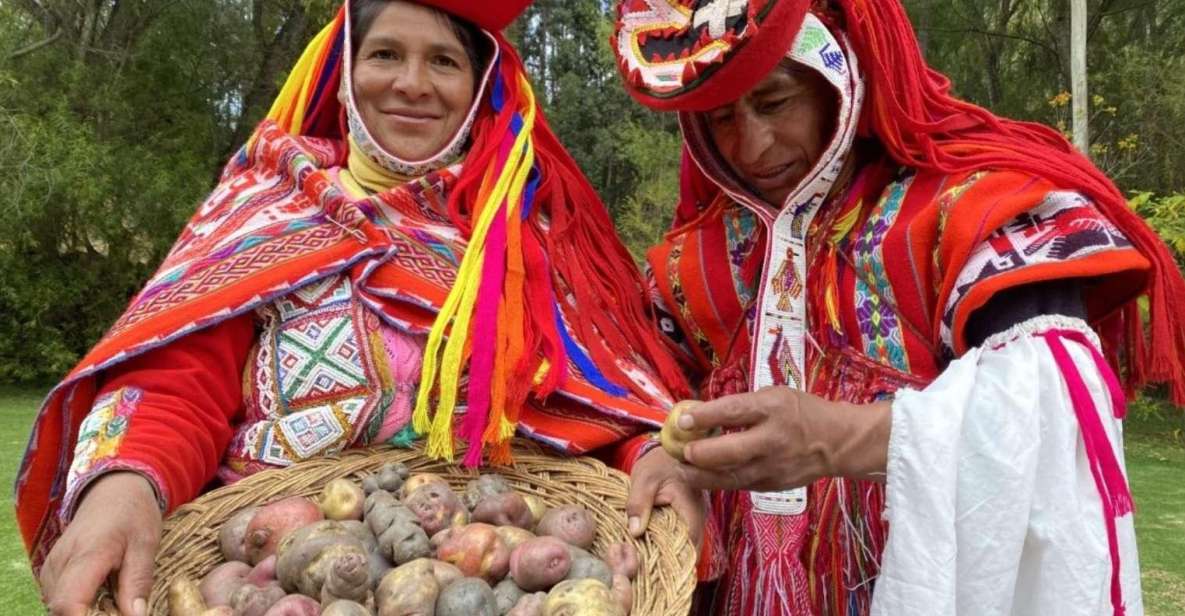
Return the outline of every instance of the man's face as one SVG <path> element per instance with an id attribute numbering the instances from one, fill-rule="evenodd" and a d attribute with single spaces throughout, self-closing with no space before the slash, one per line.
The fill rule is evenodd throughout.
<path id="1" fill-rule="evenodd" d="M 717 150 L 738 177 L 773 205 L 780 206 L 817 162 L 834 132 L 839 99 L 834 88 L 815 72 L 795 63 L 787 61 L 779 65 L 762 81 L 739 100 L 706 113 L 707 124 Z"/>

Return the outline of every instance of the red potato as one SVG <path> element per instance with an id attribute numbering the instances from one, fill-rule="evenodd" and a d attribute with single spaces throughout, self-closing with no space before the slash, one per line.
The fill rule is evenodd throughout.
<path id="1" fill-rule="evenodd" d="M 498 537 L 494 527 L 486 524 L 474 523 L 458 529 L 448 540 L 441 544 L 437 551 L 437 557 L 441 560 L 455 565 L 466 577 L 480 577 L 494 584 L 505 576 L 509 568 L 509 551 Z"/>
<path id="2" fill-rule="evenodd" d="M 307 498 L 297 496 L 283 499 L 260 508 L 250 520 L 244 541 L 245 552 L 251 565 L 257 564 L 275 553 L 280 542 L 291 532 L 323 519 L 322 512 L 316 504 Z"/>
<path id="3" fill-rule="evenodd" d="M 610 546 L 606 553 L 605 561 L 614 575 L 622 575 L 631 580 L 636 578 L 639 566 L 639 561 L 636 547 L 631 542 L 619 542 Z"/>
<path id="4" fill-rule="evenodd" d="M 306 596 L 296 594 L 292 594 L 283 598 L 272 606 L 263 616 L 320 616 L 321 612 L 321 605 L 316 601 Z"/>
<path id="5" fill-rule="evenodd" d="M 276 563 L 277 557 L 273 554 L 253 567 L 247 575 L 246 581 L 257 586 L 262 586 L 272 582 L 277 581 L 276 574 Z"/>
<path id="6" fill-rule="evenodd" d="M 532 528 L 534 524 L 532 513 L 526 501 L 522 495 L 512 492 L 506 492 L 488 496 L 479 502 L 473 510 L 472 521 L 488 523 L 497 526 L 514 526 L 526 529 Z"/>
<path id="7" fill-rule="evenodd" d="M 222 556 L 227 561 L 238 561 L 247 562 L 248 558 L 245 549 L 244 541 L 249 523 L 257 510 L 257 507 L 250 507 L 240 511 L 230 518 L 219 530 L 219 545 Z"/>
<path id="8" fill-rule="evenodd" d="M 468 511 L 458 497 L 445 483 L 430 483 L 415 490 L 404 501 L 408 509 L 417 515 L 424 531 L 430 537 L 451 526 L 461 526 L 468 522 Z"/>
<path id="9" fill-rule="evenodd" d="M 495 529 L 499 537 L 507 547 L 508 549 L 512 551 L 524 542 L 536 537 L 535 534 L 527 530 L 513 526 L 500 526 Z"/>
<path id="10" fill-rule="evenodd" d="M 245 584 L 232 596 L 231 603 L 235 616 L 264 616 L 273 605 L 287 595 L 277 581 L 260 586 Z"/>
<path id="11" fill-rule="evenodd" d="M 203 600 L 208 607 L 229 606 L 233 595 L 239 588 L 248 582 L 248 576 L 253 569 L 245 563 L 237 561 L 231 561 L 218 566 L 203 577 L 198 587 Z"/>
<path id="12" fill-rule="evenodd" d="M 436 474 L 430 473 L 418 473 L 408 477 L 399 490 L 398 495 L 400 499 L 405 500 L 415 491 L 424 486 L 434 484 L 440 484 L 447 487 L 449 484 L 444 478 Z"/>
<path id="13" fill-rule="evenodd" d="M 543 592 L 532 593 L 522 596 L 515 605 L 505 616 L 543 616 L 543 612 L 544 604 L 547 598 L 547 593 Z"/>
<path id="14" fill-rule="evenodd" d="M 342 521 L 351 520 L 361 520 L 363 516 L 363 508 L 366 495 L 358 485 L 346 479 L 339 478 L 328 482 L 323 489 L 318 502 L 325 519 Z"/>
<path id="15" fill-rule="evenodd" d="M 535 532 L 541 536 L 554 536 L 572 545 L 585 549 L 591 548 L 596 534 L 596 524 L 590 513 L 583 507 L 579 505 L 567 505 L 549 510 L 537 526 Z"/>
<path id="16" fill-rule="evenodd" d="M 510 556 L 510 575 L 516 585 L 528 592 L 545 590 L 550 588 L 567 576 L 572 565 L 572 557 L 567 544 L 555 537 L 539 537 L 525 542 L 516 548 Z"/>

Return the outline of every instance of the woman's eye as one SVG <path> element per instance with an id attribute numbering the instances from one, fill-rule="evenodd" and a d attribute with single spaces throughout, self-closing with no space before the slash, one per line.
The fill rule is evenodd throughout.
<path id="1" fill-rule="evenodd" d="M 709 120 L 711 124 L 719 126 L 731 122 L 734 116 L 731 110 L 726 111 L 719 111 L 709 115 Z"/>
<path id="2" fill-rule="evenodd" d="M 460 64 L 452 57 L 444 55 L 439 55 L 434 58 L 434 63 L 440 66 L 452 68 L 459 68 Z"/>

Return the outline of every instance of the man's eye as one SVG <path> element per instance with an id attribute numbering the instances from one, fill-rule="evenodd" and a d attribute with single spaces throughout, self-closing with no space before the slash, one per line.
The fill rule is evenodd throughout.
<path id="1" fill-rule="evenodd" d="M 371 53 L 370 57 L 375 59 L 386 60 L 394 60 L 398 58 L 398 55 L 395 51 L 387 49 L 379 49 Z"/>
<path id="2" fill-rule="evenodd" d="M 776 112 L 783 108 L 792 100 L 788 97 L 762 102 L 758 107 L 758 112 L 765 114 Z"/>

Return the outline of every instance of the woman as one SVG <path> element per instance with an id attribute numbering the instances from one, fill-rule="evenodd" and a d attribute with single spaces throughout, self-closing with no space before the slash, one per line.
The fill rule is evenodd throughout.
<path id="1" fill-rule="evenodd" d="M 682 465 L 658 449 L 645 453 L 634 467 L 630 512 L 643 524 L 654 498 L 714 489 L 701 569 L 700 609 L 709 614 L 1134 614 L 1142 612 L 1138 563 L 1121 447 L 1123 394 L 1111 366 L 1124 354 L 1129 385 L 1168 381 L 1175 401 L 1185 403 L 1185 333 L 1178 308 L 1185 289 L 1169 252 L 1098 170 L 1051 129 L 1006 120 L 948 96 L 949 82 L 924 64 L 904 10 L 897 0 L 648 1 L 623 3 L 615 37 L 620 66 L 633 96 L 654 109 L 678 111 L 685 143 L 682 195 L 674 228 L 648 255 L 657 296 L 707 402 L 683 416 L 684 428 L 726 432 L 689 445 Z M 1149 296 L 1151 345 L 1145 349 L 1137 295 Z"/>
<path id="2" fill-rule="evenodd" d="M 123 612 L 143 615 L 163 514 L 193 499 L 216 479 L 222 482 L 353 447 L 384 442 L 406 445 L 423 434 L 431 455 L 452 458 L 455 435 L 470 445 L 464 462 L 506 461 L 516 428 L 569 454 L 601 449 L 625 460 L 640 442 L 633 437 L 660 421 L 682 379 L 641 304 L 643 283 L 624 248 L 615 240 L 605 209 L 539 114 L 518 58 L 499 31 L 521 11 L 526 2 L 351 0 L 301 56 L 270 115 L 226 169 L 220 185 L 199 209 L 163 265 L 112 330 L 50 396 L 37 421 L 17 486 L 18 519 L 52 612 L 83 613 L 107 575 L 118 570 L 117 599 Z M 465 402 L 464 420 L 453 420 L 458 401 Z"/>

